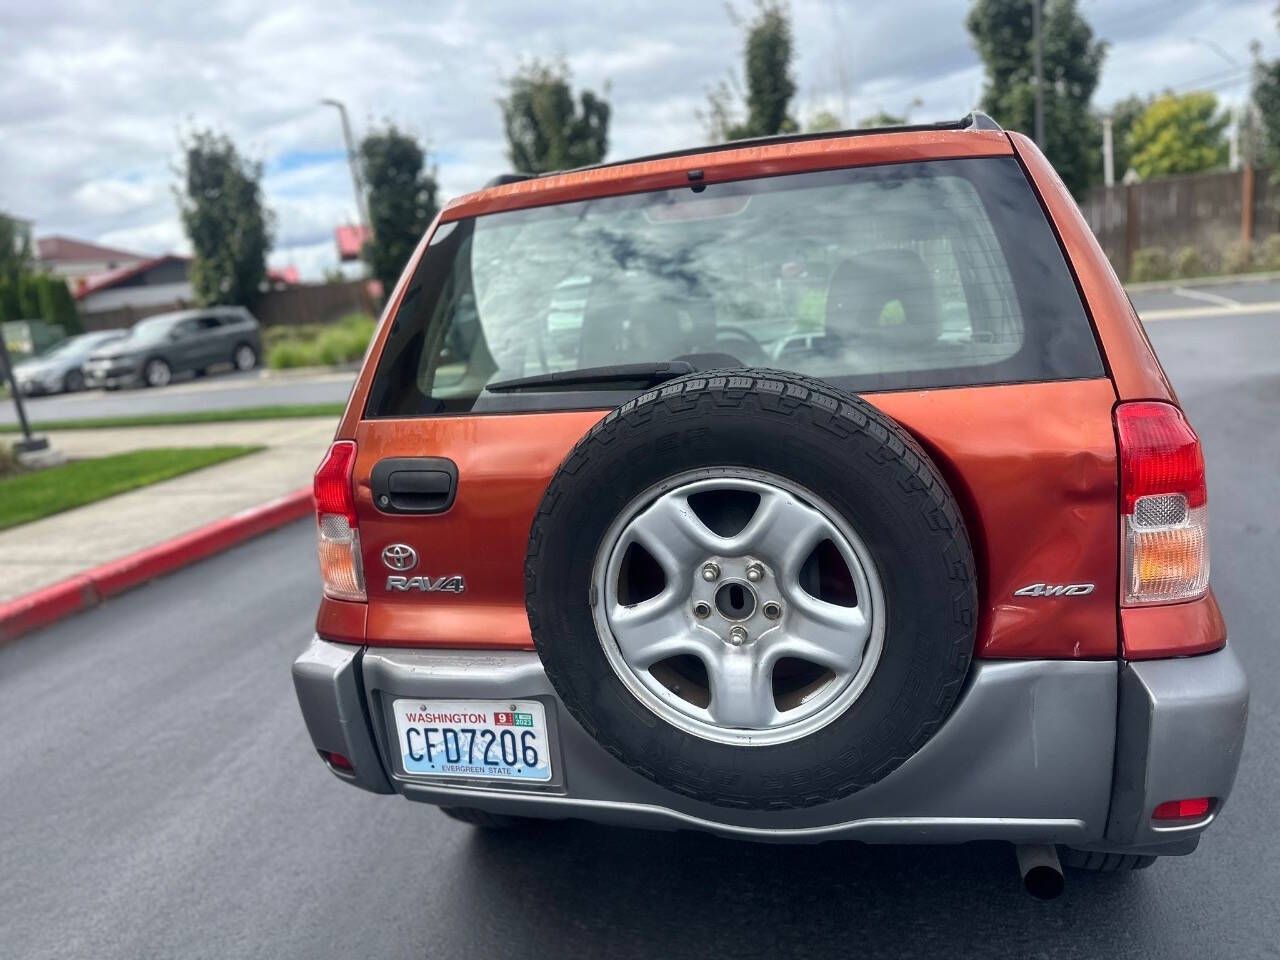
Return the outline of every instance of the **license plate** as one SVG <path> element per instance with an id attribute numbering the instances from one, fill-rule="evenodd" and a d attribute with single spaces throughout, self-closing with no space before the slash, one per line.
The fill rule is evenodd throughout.
<path id="1" fill-rule="evenodd" d="M 393 703 L 398 739 L 398 749 L 407 774 L 458 778 L 548 781 L 552 778 L 549 737 L 543 705 L 536 701 L 477 701 L 397 699 Z"/>

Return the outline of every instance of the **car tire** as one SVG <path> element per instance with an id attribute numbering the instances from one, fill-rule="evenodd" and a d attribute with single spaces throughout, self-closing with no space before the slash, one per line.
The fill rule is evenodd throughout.
<path id="1" fill-rule="evenodd" d="M 146 387 L 162 387 L 168 385 L 172 379 L 172 371 L 170 366 L 164 359 L 156 357 L 147 361 L 143 367 L 142 382 Z"/>
<path id="2" fill-rule="evenodd" d="M 1062 864 L 1066 867 L 1083 872 L 1104 873 L 1120 873 L 1146 869 L 1156 862 L 1158 856 L 1150 855 L 1126 854 L 1072 849 L 1067 847 L 1059 847 L 1059 856 Z"/>
<path id="3" fill-rule="evenodd" d="M 240 343 L 233 352 L 232 361 L 233 368 L 240 372 L 246 372 L 255 368 L 258 363 L 258 354 L 252 345 L 247 343 Z"/>
<path id="4" fill-rule="evenodd" d="M 975 644 L 977 613 L 975 559 L 957 502 L 930 457 L 906 431 L 867 402 L 820 381 L 780 371 L 742 369 L 686 375 L 638 397 L 608 414 L 574 447 L 550 482 L 533 522 L 525 566 L 526 607 L 535 644 L 550 681 L 575 719 L 614 758 L 674 793 L 712 804 L 747 809 L 784 809 L 820 805 L 847 796 L 882 779 L 919 750 L 946 719 L 963 686 Z M 686 476 L 736 477 L 733 470 L 770 478 L 799 490 L 789 502 L 835 511 L 829 522 L 859 538 L 872 560 L 865 584 L 875 574 L 884 602 L 867 616 L 882 617 L 882 640 L 870 673 L 849 703 L 830 700 L 831 718 L 815 729 L 796 725 L 804 734 L 726 726 L 721 740 L 716 729 L 680 715 L 681 705 L 642 677 L 642 687 L 617 666 L 619 646 L 601 609 L 612 609 L 599 590 L 600 558 L 621 548 L 607 538 L 637 500 Z M 781 713 L 775 665 L 766 679 L 775 705 Z M 713 643 L 709 657 L 733 658 Z M 869 662 L 870 641 L 858 662 Z"/>
<path id="5" fill-rule="evenodd" d="M 439 807 L 440 811 L 445 815 L 457 821 L 481 828 L 495 830 L 510 829 L 527 825 L 529 822 L 528 818 L 524 818 L 501 814 L 493 813 L 475 808 L 465 807 Z"/>
<path id="6" fill-rule="evenodd" d="M 68 393 L 79 392 L 85 388 L 85 382 L 83 374 L 77 370 L 71 370 L 64 376 L 63 385 L 63 391 Z"/>

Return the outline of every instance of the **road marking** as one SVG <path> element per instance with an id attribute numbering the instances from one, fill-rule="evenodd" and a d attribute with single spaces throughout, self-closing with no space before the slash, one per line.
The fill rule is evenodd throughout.
<path id="1" fill-rule="evenodd" d="M 1268 302 L 1270 303 L 1240 304 L 1231 307 L 1223 306 L 1175 308 L 1156 310 L 1138 310 L 1140 318 L 1144 322 L 1192 318 L 1207 318 L 1254 315 L 1274 313 L 1280 313 L 1280 302 Z"/>
<path id="2" fill-rule="evenodd" d="M 1236 308 L 1241 306 L 1239 301 L 1223 296 L 1204 291 L 1175 286 L 1171 289 L 1171 293 L 1186 298 L 1214 304 L 1220 306 Z"/>

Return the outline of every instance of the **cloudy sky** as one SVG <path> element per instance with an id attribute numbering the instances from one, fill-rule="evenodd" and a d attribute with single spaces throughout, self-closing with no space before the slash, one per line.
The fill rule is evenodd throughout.
<path id="1" fill-rule="evenodd" d="M 243 150 L 265 162 L 265 194 L 278 219 L 273 264 L 296 264 L 311 279 L 336 262 L 331 229 L 355 215 L 336 112 L 317 103 L 324 96 L 346 101 L 358 135 L 388 117 L 429 142 L 446 197 L 473 189 L 506 166 L 496 96 L 521 58 L 566 58 L 578 86 L 610 89 L 612 158 L 679 147 L 704 140 L 698 113 L 708 89 L 738 66 L 742 38 L 721 0 L 555 0 L 420 0 L 416 3 L 270 0 L 173 0 L 128 3 L 3 0 L 0 11 L 0 209 L 36 221 L 37 234 L 61 233 L 149 253 L 186 250 L 171 194 L 178 136 L 194 126 L 212 126 L 231 134 Z M 918 97 L 911 117 L 919 121 L 962 116 L 979 98 L 983 74 L 963 26 L 968 0 L 791 0 L 797 44 L 798 118 L 828 108 L 850 122 L 880 109 L 901 113 Z M 1245 93 L 1248 42 L 1257 37 L 1267 58 L 1280 55 L 1273 0 L 1080 0 L 1081 11 L 1110 46 L 1096 101 L 1103 106 L 1132 92 L 1209 87 L 1230 102 Z"/>

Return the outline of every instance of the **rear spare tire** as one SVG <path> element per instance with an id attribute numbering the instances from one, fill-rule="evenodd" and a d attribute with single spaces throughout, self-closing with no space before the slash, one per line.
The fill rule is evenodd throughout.
<path id="1" fill-rule="evenodd" d="M 922 747 L 950 712 L 968 671 L 977 625 L 974 557 L 956 501 L 930 458 L 902 428 L 864 401 L 820 381 L 777 371 L 736 370 L 687 375 L 614 409 L 575 446 L 549 484 L 532 526 L 525 571 L 526 603 L 535 643 L 550 680 L 575 718 L 614 757 L 669 790 L 701 801 L 740 808 L 779 809 L 823 804 L 880 780 Z"/>

